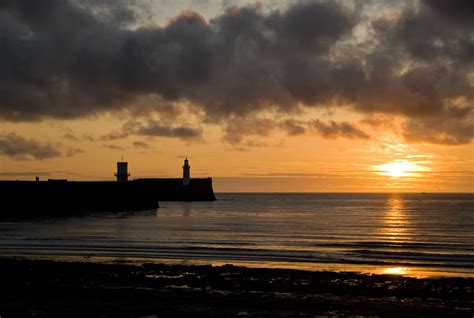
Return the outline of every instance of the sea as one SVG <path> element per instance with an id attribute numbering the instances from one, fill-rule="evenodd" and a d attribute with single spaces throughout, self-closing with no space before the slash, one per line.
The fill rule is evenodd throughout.
<path id="1" fill-rule="evenodd" d="M 69 214 L 67 210 L 62 217 L 0 218 L 0 257 L 9 257 L 115 263 L 161 263 L 199 265 L 203 264 L 298 269 L 317 271 L 336 271 L 381 274 L 397 274 L 416 277 L 474 277 L 474 194 L 439 194 L 429 193 L 407 194 L 271 193 L 218 193 L 216 202 L 160 202 L 160 209 L 134 212 Z"/>

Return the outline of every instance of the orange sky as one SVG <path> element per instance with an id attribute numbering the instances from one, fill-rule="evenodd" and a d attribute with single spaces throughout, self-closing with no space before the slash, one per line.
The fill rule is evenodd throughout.
<path id="1" fill-rule="evenodd" d="M 439 7 L 428 0 L 366 3 L 349 0 L 319 2 L 187 1 L 177 2 L 158 0 L 137 8 L 120 7 L 120 2 L 84 7 L 71 0 L 49 17 L 32 24 L 12 7 L 5 10 L 14 22 L 6 28 L 4 42 L 12 54 L 0 57 L 14 59 L 0 77 L 0 179 L 65 178 L 75 180 L 114 180 L 115 163 L 123 154 L 133 177 L 180 177 L 182 161 L 186 155 L 190 160 L 192 177 L 213 177 L 215 192 L 474 192 L 473 108 L 474 94 L 474 61 L 461 49 L 474 35 L 472 22 L 454 7 Z M 113 6 L 136 13 L 130 21 L 114 15 Z M 77 13 L 78 21 L 63 19 L 62 11 Z M 70 32 L 63 39 L 60 29 Z M 86 20 L 90 29 L 81 28 Z M 19 45 L 15 39 L 25 39 Z"/>
<path id="2" fill-rule="evenodd" d="M 99 140 L 103 133 L 120 127 L 120 121 L 104 115 L 97 118 L 68 121 L 49 120 L 38 124 L 7 124 L 1 129 L 21 131 L 24 136 L 40 140 L 61 143 L 63 147 L 79 148 L 83 151 L 70 157 L 60 157 L 41 160 L 19 159 L 2 157 L 0 167 L 1 179 L 33 179 L 36 174 L 43 178 L 66 178 L 74 180 L 114 180 L 115 163 L 123 156 L 128 163 L 132 177 L 180 177 L 182 173 L 181 167 L 184 155 L 190 157 L 192 177 L 213 177 L 215 191 L 220 192 L 423 192 L 472 192 L 474 182 L 473 145 L 449 146 L 405 143 L 400 136 L 381 128 L 369 130 L 372 138 L 360 140 L 343 138 L 325 139 L 313 132 L 291 137 L 277 131 L 265 137 L 258 136 L 261 146 L 241 149 L 222 140 L 222 130 L 216 125 L 206 125 L 201 140 L 181 140 L 174 138 L 152 138 L 130 137 L 116 141 Z M 134 146 L 134 141 L 141 141 L 147 144 L 147 148 Z M 73 131 L 77 141 L 67 136 Z M 95 140 L 83 139 L 83 134 Z"/>

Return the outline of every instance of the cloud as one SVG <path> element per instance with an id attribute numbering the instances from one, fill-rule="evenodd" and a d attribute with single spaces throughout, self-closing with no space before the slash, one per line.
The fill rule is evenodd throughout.
<path id="1" fill-rule="evenodd" d="M 444 120 L 440 120 L 435 118 L 430 120 L 425 120 L 418 122 L 413 120 L 409 121 L 405 124 L 404 135 L 405 139 L 412 142 L 423 142 L 446 145 L 457 145 L 470 143 L 474 136 L 474 123 L 473 121 L 462 123 L 448 119 Z"/>
<path id="2" fill-rule="evenodd" d="M 9 133 L 4 135 L 0 135 L 0 154 L 18 160 L 27 160 L 31 159 L 40 160 L 48 159 L 58 157 L 68 157 L 84 152 L 80 149 L 63 147 L 59 144 L 44 143 L 33 139 L 29 139 L 14 133 Z"/>
<path id="3" fill-rule="evenodd" d="M 138 128 L 134 134 L 143 136 L 164 137 L 175 137 L 185 139 L 194 138 L 199 138 L 202 134 L 202 129 L 198 128 L 193 128 L 182 126 L 177 126 L 173 127 L 171 126 L 167 126 L 155 121 L 149 121 L 146 125 Z"/>
<path id="4" fill-rule="evenodd" d="M 114 150 L 125 150 L 125 148 L 119 145 L 115 144 L 103 144 L 103 148 L 104 147 Z"/>
<path id="5" fill-rule="evenodd" d="M 93 137 L 93 136 L 85 134 L 78 136 L 71 132 L 70 132 L 63 134 L 63 139 L 66 139 L 75 142 L 82 142 L 80 141 L 93 142 L 97 140 Z"/>
<path id="6" fill-rule="evenodd" d="M 294 5 L 286 12 L 276 11 L 269 15 L 264 14 L 258 6 L 229 9 L 226 13 L 208 22 L 197 13 L 185 12 L 174 18 L 164 28 L 144 27 L 132 30 L 123 27 L 119 16 L 112 14 L 104 20 L 103 14 L 96 14 L 94 3 L 99 3 L 113 12 L 118 6 L 109 1 L 88 1 L 85 7 L 72 1 L 44 0 L 40 5 L 24 0 L 4 1 L 0 26 L 2 37 L 0 58 L 2 62 L 0 116 L 8 120 L 36 120 L 47 117 L 66 118 L 80 117 L 99 112 L 120 109 L 130 106 L 135 99 L 145 94 L 157 94 L 167 100 L 187 99 L 204 108 L 208 117 L 216 118 L 233 114 L 245 114 L 270 102 L 280 103 L 279 99 L 291 96 L 277 96 L 274 89 L 282 85 L 275 76 L 285 68 L 286 53 L 293 52 L 300 54 L 328 52 L 334 42 L 350 32 L 355 22 L 349 11 L 334 1 Z M 272 52 L 281 52 L 274 57 Z"/>
<path id="7" fill-rule="evenodd" d="M 406 8 L 396 20 L 381 19 L 375 23 L 376 36 L 380 39 L 373 55 L 386 65 L 380 67 L 379 74 L 380 82 L 373 85 L 373 94 L 384 96 L 391 103 L 386 103 L 390 108 L 378 107 L 378 111 L 403 115 L 407 120 L 403 134 L 408 142 L 423 142 L 449 144 L 463 144 L 472 142 L 472 134 L 468 133 L 468 126 L 473 124 L 474 93 L 472 89 L 474 69 L 474 20 L 465 17 L 472 11 L 472 2 L 459 0 L 451 1 L 424 0 L 418 9 Z M 392 92 L 388 92 L 379 84 L 389 80 L 392 86 Z M 390 58 L 377 56 L 377 52 L 390 52 Z M 377 65 L 372 57 L 368 64 Z M 357 107 L 363 108 L 368 105 L 361 104 Z M 385 76 L 380 75 L 383 71 Z"/>
<path id="8" fill-rule="evenodd" d="M 133 144 L 134 147 L 137 148 L 142 148 L 146 149 L 150 148 L 150 145 L 148 143 L 141 141 L 134 141 Z"/>
<path id="9" fill-rule="evenodd" d="M 202 128 L 196 128 L 185 126 L 173 126 L 163 122 L 154 120 L 148 120 L 145 125 L 141 122 L 133 120 L 126 121 L 119 130 L 112 131 L 102 136 L 101 139 L 106 141 L 115 140 L 126 138 L 131 135 L 141 136 L 158 137 L 179 138 L 184 140 L 197 139 L 201 138 L 202 134 Z"/>
<path id="10" fill-rule="evenodd" d="M 77 136 L 70 132 L 68 132 L 63 135 L 63 139 L 67 139 L 73 141 L 79 141 L 79 138 Z"/>
<path id="11" fill-rule="evenodd" d="M 241 141 L 232 145 L 232 148 L 229 150 L 243 152 L 248 152 L 252 150 L 250 149 L 257 148 L 268 147 L 272 145 L 269 143 L 254 139 L 250 139 L 250 140 Z"/>
<path id="12" fill-rule="evenodd" d="M 74 148 L 68 147 L 63 150 L 63 156 L 67 157 L 71 157 L 76 155 L 79 154 L 84 153 L 85 151 L 79 148 Z"/>
<path id="13" fill-rule="evenodd" d="M 126 138 L 130 135 L 130 133 L 129 131 L 121 130 L 115 130 L 117 131 L 112 131 L 100 137 L 102 138 L 99 139 L 104 140 L 114 140 Z"/>
<path id="14" fill-rule="evenodd" d="M 474 3 L 469 0 L 453 0 L 449 1 L 439 0 L 424 0 L 423 2 L 427 5 L 431 7 L 436 13 L 443 17 L 447 18 L 452 19 L 459 22 L 459 20 L 467 22 L 473 24 L 472 18 L 474 14 Z"/>
<path id="15" fill-rule="evenodd" d="M 388 1 L 376 5 L 390 7 L 393 14 L 379 16 L 370 11 L 372 3 L 357 5 L 354 11 L 338 1 L 296 2 L 284 10 L 264 10 L 258 5 L 240 7 L 232 6 L 224 13 L 208 21 L 197 13 L 188 11 L 170 19 L 168 24 L 162 27 L 147 25 L 146 11 L 126 1 L 90 0 L 80 2 L 69 0 L 44 0 L 40 3 L 23 0 L 3 0 L 0 15 L 0 118 L 7 121 L 29 121 L 47 118 L 77 118 L 105 112 L 128 110 L 138 113 L 142 110 L 170 113 L 177 112 L 172 103 L 187 103 L 197 108 L 202 123 L 219 123 L 224 129 L 224 139 L 232 143 L 246 142 L 240 137 L 229 134 L 247 120 L 253 121 L 261 112 L 274 114 L 273 121 L 278 122 L 279 115 L 297 114 L 302 108 L 324 108 L 341 107 L 354 112 L 404 117 L 410 122 L 416 122 L 418 138 L 408 131 L 404 133 L 408 140 L 434 142 L 430 132 L 444 135 L 447 139 L 466 144 L 471 141 L 462 129 L 471 118 L 474 100 L 473 81 L 474 55 L 472 1 L 422 0 L 419 5 L 405 5 L 400 11 Z M 191 138 L 201 135 L 201 127 L 185 127 L 175 120 L 166 124 L 151 122 L 137 129 L 135 133 L 140 135 Z M 304 127 L 290 121 L 271 129 L 283 129 L 291 135 L 301 134 Z M 320 130 L 347 131 L 347 128 L 320 123 Z M 431 127 L 430 122 L 447 119 L 451 124 Z M 146 96 L 158 96 L 152 103 L 145 105 L 141 102 Z M 128 131 L 109 136 L 110 140 L 127 137 Z M 364 38 L 357 31 L 360 25 L 368 35 Z"/>
<path id="16" fill-rule="evenodd" d="M 305 124 L 304 122 L 300 120 L 289 119 L 284 121 L 281 124 L 282 128 L 286 131 L 288 135 L 293 136 L 295 136 L 303 134 L 306 132 Z"/>
<path id="17" fill-rule="evenodd" d="M 258 117 L 248 118 L 243 119 L 235 118 L 227 124 L 224 130 L 223 141 L 231 145 L 233 150 L 242 151 L 248 151 L 252 148 L 266 147 L 278 144 L 263 141 L 262 137 L 269 137 L 273 136 L 274 132 L 281 129 L 290 136 L 296 136 L 312 132 L 314 132 L 328 139 L 346 138 L 353 139 L 368 139 L 370 136 L 352 124 L 347 122 L 340 122 L 330 121 L 326 123 L 319 120 L 304 120 L 288 119 L 279 121 L 269 118 L 260 118 Z"/>
<path id="18" fill-rule="evenodd" d="M 242 144 L 245 139 L 250 136 L 268 136 L 276 127 L 276 123 L 272 119 L 264 118 L 248 118 L 244 119 L 238 118 L 234 118 L 228 122 L 225 128 L 225 132 L 223 138 L 224 141 L 234 145 Z M 245 142 L 247 146 L 251 147 L 255 145 L 261 146 L 261 143 L 254 141 L 247 141 Z"/>
<path id="19" fill-rule="evenodd" d="M 312 128 L 316 130 L 323 138 L 332 139 L 342 138 L 357 139 L 366 139 L 371 138 L 366 133 L 350 124 L 351 123 L 343 122 L 337 123 L 333 121 L 329 121 L 328 123 L 324 123 L 318 119 L 311 122 Z"/>

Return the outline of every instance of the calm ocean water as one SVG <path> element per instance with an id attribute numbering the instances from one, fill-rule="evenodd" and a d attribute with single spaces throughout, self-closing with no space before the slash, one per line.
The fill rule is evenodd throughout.
<path id="1" fill-rule="evenodd" d="M 191 264 L 233 264 L 260 267 L 276 267 L 380 273 L 396 273 L 414 276 L 474 276 L 474 194 L 217 194 L 218 201 L 196 203 L 160 202 L 161 208 L 157 210 L 125 213 L 92 213 L 58 218 L 16 219 L 0 219 L 0 256 L 18 256 L 105 261 L 186 263 Z"/>

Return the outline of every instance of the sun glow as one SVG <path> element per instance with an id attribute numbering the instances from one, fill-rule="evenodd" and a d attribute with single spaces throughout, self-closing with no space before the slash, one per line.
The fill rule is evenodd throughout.
<path id="1" fill-rule="evenodd" d="M 405 267 L 389 267 L 391 268 L 387 268 L 382 271 L 383 274 L 402 275 L 407 273 L 407 268 Z"/>
<path id="2" fill-rule="evenodd" d="M 381 165 L 378 165 L 374 167 L 377 171 L 378 174 L 397 178 L 400 177 L 411 177 L 418 176 L 420 172 L 426 172 L 431 170 L 430 168 L 416 163 L 405 160 L 401 161 L 397 161 Z"/>

